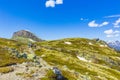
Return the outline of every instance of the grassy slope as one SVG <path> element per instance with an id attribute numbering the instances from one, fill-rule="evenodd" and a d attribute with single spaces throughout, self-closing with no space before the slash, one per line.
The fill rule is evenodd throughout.
<path id="1" fill-rule="evenodd" d="M 24 45 L 23 43 L 23 45 L 20 43 L 13 40 L 4 39 L 0 38 L 0 72 L 4 73 L 8 72 L 12 70 L 9 66 L 10 65 L 18 63 L 21 63 L 27 60 L 23 59 L 20 59 L 13 57 L 9 54 L 8 50 L 4 49 L 7 48 L 13 48 L 20 49 L 18 48 Z M 8 67 L 7 68 L 7 66 L 8 66 Z"/>
<path id="2" fill-rule="evenodd" d="M 77 80 L 77 79 L 81 80 L 85 79 L 90 80 L 119 80 L 120 78 L 120 71 L 119 73 L 120 67 L 120 54 L 119 54 L 112 49 L 108 47 L 100 47 L 101 43 L 102 45 L 106 44 L 102 41 L 96 42 L 98 41 L 86 39 L 80 38 L 73 38 L 69 39 L 65 39 L 52 41 L 48 41 L 37 43 L 36 44 L 41 48 L 35 51 L 38 56 L 42 56 L 44 60 L 53 66 L 58 66 L 61 70 L 64 76 L 70 80 Z M 4 39 L 0 39 L 0 67 L 0 71 L 4 73 L 11 71 L 12 71 L 12 69 L 5 66 L 15 63 L 20 63 L 26 61 L 23 59 L 18 59 L 10 56 L 7 50 L 3 49 L 3 48 L 7 47 L 11 48 L 15 48 L 19 50 L 19 48 L 24 47 L 28 46 L 27 45 L 13 40 Z M 48 71 L 48 73 L 44 79 L 42 80 L 50 80 L 50 78 L 49 78 L 53 73 L 50 72 L 52 71 Z M 92 62 L 85 62 L 80 60 L 76 57 L 77 55 L 81 57 L 83 57 L 87 60 L 89 60 Z M 73 44 L 69 45 L 65 44 L 64 42 L 70 42 Z M 88 43 L 90 42 L 94 44 L 93 45 L 89 45 Z"/>
<path id="3" fill-rule="evenodd" d="M 116 52 L 110 48 L 108 47 L 100 47 L 100 45 L 104 45 L 106 44 L 102 41 L 96 42 L 98 41 L 93 40 L 77 38 L 73 38 L 69 39 L 65 39 L 52 41 L 49 41 L 38 43 L 37 44 L 42 47 L 41 49 L 36 51 L 36 54 L 40 56 L 42 56 L 44 55 L 43 59 L 47 61 L 48 63 L 52 65 L 57 66 L 63 71 L 64 76 L 68 78 L 70 80 L 77 80 L 79 75 L 79 79 L 81 79 L 81 80 L 86 77 L 89 79 L 92 78 L 92 80 L 101 80 L 105 79 L 110 80 L 119 80 L 120 78 L 120 71 L 119 73 L 120 68 L 119 64 L 120 60 L 120 55 Z M 77 55 L 83 57 L 88 60 L 90 60 L 93 62 L 87 62 L 81 61 L 75 56 Z M 73 44 L 69 45 L 65 44 L 65 42 L 70 42 Z M 64 69 L 64 66 L 67 66 L 68 70 Z M 89 45 L 88 43 L 90 42 L 94 44 L 93 45 Z M 70 75 L 69 74 L 72 74 L 72 76 Z M 68 74 L 66 74 L 67 72 Z"/>
<path id="4" fill-rule="evenodd" d="M 22 59 L 15 58 L 11 56 L 10 55 L 7 51 L 4 50 L 0 50 L 0 64 L 1 62 L 0 67 L 2 67 L 7 66 L 8 64 L 8 66 L 12 64 L 24 62 L 26 60 Z"/>
<path id="5" fill-rule="evenodd" d="M 32 41 L 31 42 L 32 38 L 30 41 L 30 38 L 17 37 L 11 39 L 14 39 L 12 40 L 18 41 L 22 43 L 35 42 L 34 40 Z"/>
<path id="6" fill-rule="evenodd" d="M 12 48 L 16 48 L 17 49 L 21 47 L 27 45 L 24 43 L 18 42 L 14 40 L 8 39 L 0 38 L 0 47 L 3 48 L 7 47 Z"/>

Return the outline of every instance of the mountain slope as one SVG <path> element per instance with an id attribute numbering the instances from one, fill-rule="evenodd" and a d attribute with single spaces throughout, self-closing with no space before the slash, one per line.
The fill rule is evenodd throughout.
<path id="1" fill-rule="evenodd" d="M 13 65 L 18 63 L 22 63 L 28 60 L 21 58 L 17 58 L 13 56 L 11 56 L 10 52 L 13 48 L 18 49 L 23 46 L 25 45 L 19 42 L 17 42 L 13 40 L 0 38 L 0 73 L 3 72 L 4 73 L 8 72 L 12 70 L 10 67 L 10 65 Z"/>
<path id="2" fill-rule="evenodd" d="M 120 76 L 120 56 L 117 52 L 108 47 L 104 41 L 100 41 L 92 40 L 81 38 L 68 38 L 70 39 L 65 39 L 52 41 L 48 41 L 39 43 L 36 44 L 38 45 L 42 48 L 41 49 L 36 51 L 36 54 L 42 57 L 46 61 L 50 64 L 54 66 L 58 66 L 62 71 L 65 76 L 66 77 L 70 80 L 78 80 L 76 79 L 85 80 L 83 79 L 87 78 L 87 80 L 105 80 L 103 79 L 110 80 L 118 80 L 120 79 L 119 75 Z"/>
<path id="3" fill-rule="evenodd" d="M 0 74 L 3 70 L 4 68 L 6 74 L 2 74 L 4 75 L 0 76 L 0 79 L 4 79 L 4 77 L 2 76 L 10 74 L 12 79 L 15 78 L 11 76 L 13 76 L 16 74 L 17 79 L 19 79 L 19 77 L 24 78 L 24 80 L 28 80 L 26 79 L 32 80 L 36 79 L 45 80 L 55 80 L 54 76 L 55 74 L 53 73 L 51 68 L 55 67 L 55 66 L 59 68 L 62 74 L 66 79 L 67 80 L 119 80 L 120 78 L 120 54 L 114 50 L 108 47 L 106 43 L 104 41 L 98 40 L 93 40 L 82 38 L 70 38 L 66 39 L 56 40 L 52 41 L 36 42 L 33 44 L 37 46 L 29 48 L 28 45 L 17 41 L 6 39 L 0 39 L 0 64 Z M 37 58 L 42 66 L 40 67 L 34 66 L 35 62 L 34 63 L 34 59 L 29 61 L 29 60 L 23 58 L 19 58 L 11 55 L 10 56 L 9 49 L 14 49 L 18 51 L 19 52 L 23 53 L 32 54 L 29 52 L 35 53 Z M 13 70 L 10 68 L 12 67 L 15 62 L 15 69 Z M 20 71 L 19 74 L 17 70 L 21 70 L 23 68 L 22 72 Z M 17 65 L 17 63 L 19 63 L 21 64 Z M 26 71 L 27 67 L 29 69 Z M 23 64 L 20 63 L 23 63 L 21 62 L 25 62 Z M 40 75 L 44 75 L 45 76 L 40 76 Z M 11 74 L 15 73 L 14 74 L 14 75 Z M 17 76 L 18 74 L 18 78 Z"/>

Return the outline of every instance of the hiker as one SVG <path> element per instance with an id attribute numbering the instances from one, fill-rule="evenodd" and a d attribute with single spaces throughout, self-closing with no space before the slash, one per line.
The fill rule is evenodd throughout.
<path id="1" fill-rule="evenodd" d="M 30 48 L 32 47 L 32 43 L 29 42 L 28 45 L 29 49 Z"/>
<path id="2" fill-rule="evenodd" d="M 32 47 L 36 49 L 37 47 L 36 43 L 35 45 L 34 43 Z"/>

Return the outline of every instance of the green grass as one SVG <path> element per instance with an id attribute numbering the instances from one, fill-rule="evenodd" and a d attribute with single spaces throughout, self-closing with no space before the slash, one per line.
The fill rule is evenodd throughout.
<path id="1" fill-rule="evenodd" d="M 27 60 L 20 58 L 21 59 L 13 57 L 7 52 L 8 51 L 2 50 L 0 48 L 0 64 L 1 62 L 0 67 L 8 66 L 13 64 L 20 63 L 27 61 Z"/>
<path id="2" fill-rule="evenodd" d="M 9 67 L 0 67 L 0 73 L 8 73 L 13 71 L 13 68 Z"/>
<path id="3" fill-rule="evenodd" d="M 103 41 L 99 41 L 92 40 L 81 38 L 69 38 L 71 39 L 66 39 L 51 41 L 47 41 L 38 43 L 36 44 L 42 47 L 42 48 L 36 51 L 36 55 L 40 56 L 44 55 L 46 55 L 42 58 L 51 65 L 55 66 L 59 66 L 60 69 L 64 71 L 64 69 L 62 69 L 62 66 L 67 66 L 69 70 L 74 70 L 74 71 L 79 73 L 81 76 L 85 76 L 86 74 L 84 73 L 89 73 L 88 78 L 90 77 L 95 79 L 98 80 L 108 79 L 109 80 L 119 80 L 120 78 L 120 72 L 118 71 L 120 68 L 120 66 L 118 64 L 120 61 L 120 60 L 115 57 L 120 57 L 119 53 L 118 53 L 112 49 L 108 47 L 100 47 L 100 45 L 105 45 L 107 44 Z M 85 59 L 93 61 L 91 63 L 87 62 L 81 61 L 75 57 L 78 55 L 85 58 Z M 64 74 L 67 78 L 72 80 L 74 78 L 74 80 L 77 80 L 77 78 L 73 77 L 69 77 L 70 73 L 69 71 L 66 71 L 62 73 L 67 73 L 69 74 Z M 65 44 L 65 42 L 70 42 L 73 44 L 69 45 Z M 88 43 L 90 42 L 94 44 L 93 45 L 89 45 Z M 73 71 L 71 74 L 75 75 L 75 73 Z M 116 64 L 117 65 L 112 64 L 111 61 Z M 95 76 L 101 76 L 99 77 L 95 78 L 97 77 Z M 60 49 L 62 50 L 59 50 Z"/>
<path id="4" fill-rule="evenodd" d="M 29 40 L 31 39 L 27 38 L 21 37 L 16 37 L 11 39 L 13 39 L 13 40 L 26 44 L 27 44 L 28 42 L 33 42 Z"/>
<path id="5" fill-rule="evenodd" d="M 118 78 L 119 79 L 120 77 L 117 75 L 120 75 L 120 73 L 118 72 L 116 72 L 116 70 L 111 69 L 108 67 L 101 66 L 100 64 L 96 64 L 92 63 L 93 64 L 89 63 L 80 61 L 79 60 L 75 58 L 70 55 L 66 54 L 66 55 L 60 52 L 50 50 L 45 50 L 44 48 L 42 52 L 42 49 L 39 53 L 39 51 L 36 51 L 36 54 L 39 55 L 46 55 L 46 56 L 42 58 L 50 64 L 54 66 L 59 65 L 62 70 L 62 66 L 66 65 L 70 70 L 75 70 L 75 72 L 79 72 L 81 74 L 85 75 L 86 72 L 89 72 L 89 74 L 94 76 L 94 77 L 99 75 L 104 76 L 102 75 L 107 74 L 106 77 L 108 80 L 110 76 L 114 76 L 114 78 Z M 68 76 L 69 74 L 67 74 L 67 79 L 68 78 L 70 78 L 70 76 Z M 69 71 L 66 71 L 66 74 L 67 72 L 69 73 Z M 68 58 L 69 60 L 69 61 L 67 60 Z M 90 68 L 88 67 L 89 65 L 90 67 Z M 73 74 L 75 75 L 74 72 Z M 69 59 L 68 57 L 69 55 Z"/>
<path id="6" fill-rule="evenodd" d="M 92 80 L 119 80 L 120 78 L 120 71 L 119 73 L 120 68 L 119 63 L 120 65 L 120 54 L 114 50 L 108 47 L 100 47 L 100 45 L 105 45 L 107 44 L 103 41 L 99 41 L 82 38 L 67 38 L 69 39 L 64 39 L 51 41 L 37 42 L 35 43 L 39 49 L 35 49 L 35 53 L 37 56 L 41 56 L 46 62 L 52 66 L 56 66 L 61 70 L 63 75 L 69 80 L 83 80 L 86 78 Z M 3 71 L 8 72 L 9 72 L 9 69 L 5 67 L 13 64 L 20 63 L 27 61 L 25 59 L 12 57 L 8 52 L 9 51 L 2 49 L 6 46 L 12 48 L 14 48 L 20 51 L 20 48 L 26 48 L 27 46 L 27 44 L 26 44 L 12 40 L 2 39 L 0 39 L 0 68 L 3 68 Z M 53 80 L 55 79 L 51 77 L 53 77 L 56 75 L 50 70 L 48 70 L 46 76 L 40 80 Z M 87 60 L 92 62 L 85 62 L 81 60 L 78 59 L 77 56 L 83 57 Z M 65 44 L 65 42 L 69 42 L 73 43 L 71 45 Z M 32 76 L 28 74 L 27 74 L 23 74 L 23 76 Z M 89 45 L 89 43 L 90 42 L 94 45 Z M 64 67 L 65 66 L 67 67 Z"/>
<path id="7" fill-rule="evenodd" d="M 53 72 L 52 70 L 48 70 L 46 75 L 47 76 L 41 79 L 42 80 L 57 80 L 55 78 L 56 76 Z"/>
<path id="8" fill-rule="evenodd" d="M 117 57 L 115 56 L 119 57 L 120 57 L 120 56 L 117 52 L 112 49 L 108 47 L 100 47 L 100 45 L 104 45 L 107 44 L 102 41 L 97 42 L 97 41 L 87 39 L 81 38 L 69 38 L 71 39 L 66 39 L 51 41 L 47 41 L 39 43 L 37 43 L 37 44 L 46 48 L 51 48 L 58 51 L 58 49 L 61 49 L 60 53 L 61 52 L 70 54 L 74 56 L 75 56 L 77 52 L 78 55 L 84 56 L 82 57 L 87 57 L 85 58 L 89 60 L 95 58 L 96 58 L 100 61 L 99 64 L 101 63 L 102 64 L 101 62 L 107 62 L 103 59 L 105 58 L 109 58 L 110 56 Z M 73 45 L 68 45 L 63 43 L 65 42 L 71 42 L 72 44 Z M 90 42 L 94 44 L 93 45 L 89 45 L 88 43 Z M 113 60 L 116 62 L 119 62 L 115 60 Z M 106 64 L 108 63 L 104 63 Z"/>

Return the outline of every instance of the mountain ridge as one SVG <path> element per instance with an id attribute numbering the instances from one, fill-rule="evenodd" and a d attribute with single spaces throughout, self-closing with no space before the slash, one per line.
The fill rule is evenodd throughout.
<path id="1" fill-rule="evenodd" d="M 109 46 L 110 47 L 116 50 L 116 51 L 120 51 L 120 41 L 116 40 L 118 41 L 114 41 L 108 42 L 107 43 Z"/>

